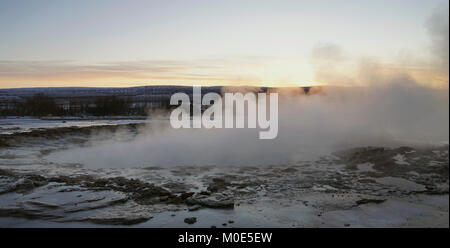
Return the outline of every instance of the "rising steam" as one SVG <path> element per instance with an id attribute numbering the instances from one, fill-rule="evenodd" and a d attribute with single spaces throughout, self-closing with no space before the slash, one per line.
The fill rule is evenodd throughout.
<path id="1" fill-rule="evenodd" d="M 382 64 L 369 60 L 364 60 L 358 65 L 356 75 L 344 75 L 339 71 L 340 61 L 345 60 L 345 55 L 339 47 L 331 44 L 318 45 L 312 53 L 312 62 L 314 66 L 317 80 L 327 84 L 319 93 L 306 95 L 298 94 L 281 94 L 279 109 L 279 134 L 275 140 L 257 140 L 258 129 L 171 129 L 168 125 L 156 126 L 151 123 L 148 131 L 144 131 L 131 141 L 103 142 L 88 148 L 80 148 L 53 154 L 53 158 L 62 161 L 77 161 L 89 167 L 115 167 L 197 165 L 237 165 L 286 164 L 309 159 L 341 149 L 351 147 L 373 145 L 385 146 L 396 145 L 439 144 L 449 142 L 449 96 L 448 89 L 437 89 L 420 85 L 406 72 L 385 75 Z M 430 36 L 432 61 L 429 62 L 442 72 L 448 86 L 449 39 L 448 12 L 442 8 L 435 11 L 426 24 Z M 244 91 L 254 91 L 255 89 L 244 88 Z M 227 87 L 224 91 L 237 91 Z M 128 136 L 121 132 L 118 136 Z"/>

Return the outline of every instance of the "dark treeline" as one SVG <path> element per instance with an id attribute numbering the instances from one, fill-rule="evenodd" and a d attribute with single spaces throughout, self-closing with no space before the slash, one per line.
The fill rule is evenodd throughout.
<path id="1" fill-rule="evenodd" d="M 83 115 L 98 116 L 106 116 L 129 115 L 145 116 L 151 109 L 145 106 L 134 106 L 129 99 L 125 99 L 115 96 L 95 97 L 90 103 L 83 102 L 71 101 L 67 104 L 62 105 L 57 103 L 54 98 L 41 94 L 36 94 L 33 96 L 28 98 L 23 102 L 12 102 L 6 107 L 0 109 L 0 116 L 35 116 L 39 117 L 46 116 L 79 116 Z M 163 100 L 161 108 L 168 108 L 170 103 Z"/>

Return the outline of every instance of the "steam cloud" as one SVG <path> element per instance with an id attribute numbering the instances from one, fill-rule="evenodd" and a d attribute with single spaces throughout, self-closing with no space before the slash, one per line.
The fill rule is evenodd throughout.
<path id="1" fill-rule="evenodd" d="M 426 27 L 432 41 L 431 50 L 436 59 L 436 63 L 441 69 L 446 71 L 448 76 L 449 60 L 449 20 L 448 7 L 443 4 L 435 9 L 433 13 L 429 18 L 426 23 Z"/>
<path id="2" fill-rule="evenodd" d="M 286 96 L 279 104 L 279 134 L 275 140 L 257 140 L 259 129 L 172 129 L 164 125 L 149 124 L 150 131 L 145 131 L 131 141 L 103 142 L 87 148 L 79 148 L 53 154 L 54 158 L 60 161 L 80 162 L 89 167 L 136 167 L 192 165 L 240 165 L 283 164 L 294 163 L 300 160 L 308 160 L 343 148 L 371 145 L 389 146 L 393 145 L 430 144 L 448 143 L 449 135 L 449 114 L 448 91 L 422 87 L 417 85 L 408 78 L 399 78 L 385 86 L 353 88 L 328 87 L 320 94 L 293 98 Z M 128 137 L 126 133 L 117 133 L 118 138 Z"/>
<path id="3" fill-rule="evenodd" d="M 449 143 L 449 96 L 448 89 L 436 89 L 423 86 L 419 84 L 405 72 L 387 76 L 380 72 L 383 66 L 375 61 L 363 61 L 360 65 L 356 76 L 342 75 L 339 71 L 340 62 L 346 58 L 339 46 L 327 44 L 316 47 L 312 53 L 317 80 L 335 86 L 326 86 L 320 93 L 302 96 L 281 93 L 279 107 L 279 134 L 275 140 L 257 140 L 259 129 L 172 129 L 166 125 L 150 124 L 149 129 L 143 132 L 131 141 L 102 142 L 91 148 L 79 148 L 53 154 L 53 159 L 61 161 L 77 161 L 91 167 L 173 166 L 178 165 L 237 165 L 286 164 L 309 159 L 344 148 L 371 145 L 388 146 L 392 145 L 431 144 Z M 431 63 L 444 72 L 448 81 L 449 49 L 448 45 L 449 39 L 448 13 L 443 7 L 435 11 L 426 24 L 432 42 L 431 51 L 434 59 Z M 347 85 L 362 82 L 365 87 L 340 87 L 343 83 Z M 118 133 L 118 137 L 127 137 L 127 133 Z M 229 88 L 224 91 L 236 91 Z"/>

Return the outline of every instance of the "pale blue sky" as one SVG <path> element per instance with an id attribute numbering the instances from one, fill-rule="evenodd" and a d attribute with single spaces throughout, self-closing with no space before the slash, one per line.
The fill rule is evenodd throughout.
<path id="1" fill-rule="evenodd" d="M 78 0 L 74 1 L 38 0 L 0 0 L 0 61 L 45 61 L 66 60 L 81 65 L 96 63 L 135 61 L 170 61 L 174 62 L 199 61 L 239 61 L 246 65 L 259 62 L 257 58 L 295 60 L 300 64 L 307 59 L 312 49 L 319 44 L 334 43 L 352 56 L 372 56 L 385 60 L 405 50 L 418 53 L 427 46 L 428 36 L 424 24 L 434 9 L 443 0 L 403 0 L 283 1 L 246 1 L 240 0 L 208 1 L 170 0 L 160 1 Z M 227 73 L 228 69 L 221 64 L 220 73 Z M 311 80 L 311 75 L 308 75 L 297 80 Z M 249 74 L 255 76 L 261 68 Z M 304 75 L 312 73 L 304 68 Z M 448 2 L 444 1 L 444 6 L 448 7 Z"/>

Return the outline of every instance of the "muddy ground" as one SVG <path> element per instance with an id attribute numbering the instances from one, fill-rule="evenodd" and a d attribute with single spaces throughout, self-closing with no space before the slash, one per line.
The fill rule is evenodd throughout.
<path id="1" fill-rule="evenodd" d="M 138 135 L 142 124 L 128 124 L 115 126 L 67 127 L 35 130 L 27 132 L 0 135 L 0 227 L 81 227 L 121 226 L 134 227 L 449 227 L 448 191 L 449 187 L 449 145 L 410 147 L 362 147 L 335 152 L 310 161 L 298 161 L 294 163 L 254 166 L 180 166 L 166 167 L 144 166 L 132 168 L 91 168 L 79 163 L 59 163 L 48 159 L 52 153 L 77 147 L 92 147 L 90 136 L 99 134 L 106 139 L 119 129 Z"/>

